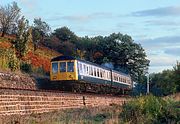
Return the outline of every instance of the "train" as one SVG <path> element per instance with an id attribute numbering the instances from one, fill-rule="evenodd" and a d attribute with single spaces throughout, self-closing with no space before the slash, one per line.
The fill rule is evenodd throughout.
<path id="1" fill-rule="evenodd" d="M 132 80 L 129 74 L 127 74 L 114 70 L 111 69 L 107 67 L 103 66 L 87 61 L 70 56 L 58 56 L 52 59 L 51 58 L 50 75 L 50 80 L 52 83 L 55 82 L 59 84 L 60 84 L 61 88 L 67 89 L 72 91 L 75 92 L 88 92 L 103 93 L 107 93 L 124 94 L 132 90 Z"/>

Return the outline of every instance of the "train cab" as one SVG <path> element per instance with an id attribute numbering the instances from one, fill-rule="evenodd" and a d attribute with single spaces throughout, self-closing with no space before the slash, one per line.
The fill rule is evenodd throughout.
<path id="1" fill-rule="evenodd" d="M 60 56 L 55 58 L 54 57 L 51 61 L 51 65 L 50 74 L 51 81 L 63 81 L 72 80 L 70 81 L 74 80 L 78 80 L 78 74 L 76 66 L 77 68 L 77 60 L 75 60 L 75 59 L 68 56 Z"/>

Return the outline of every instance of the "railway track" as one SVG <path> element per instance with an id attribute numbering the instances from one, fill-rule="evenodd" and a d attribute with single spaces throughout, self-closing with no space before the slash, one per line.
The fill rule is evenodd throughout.
<path id="1" fill-rule="evenodd" d="M 7 91 L 13 91 L 20 92 L 27 91 L 41 93 L 58 93 L 69 94 L 80 95 L 91 96 L 106 97 L 119 97 L 128 98 L 131 96 L 127 95 L 118 95 L 114 96 L 113 94 L 100 94 L 94 93 L 80 92 L 82 93 L 76 92 L 67 91 L 57 90 L 53 90 L 39 89 L 28 89 L 14 88 L 2 87 L 2 88 L 0 87 L 1 92 L 2 90 Z"/>

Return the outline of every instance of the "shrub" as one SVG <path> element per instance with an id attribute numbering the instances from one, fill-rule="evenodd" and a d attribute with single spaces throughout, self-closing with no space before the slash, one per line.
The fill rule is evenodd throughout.
<path id="1" fill-rule="evenodd" d="M 32 73 L 32 68 L 31 64 L 30 64 L 23 62 L 20 64 L 20 67 L 21 71 L 28 73 Z"/>
<path id="2" fill-rule="evenodd" d="M 9 55 L 9 64 L 8 62 L 9 68 L 12 70 L 10 71 L 14 71 L 18 69 L 19 69 L 19 61 L 14 52 L 10 54 Z"/>
<path id="3" fill-rule="evenodd" d="M 166 101 L 159 97 L 156 97 L 152 95 L 148 95 L 150 96 L 143 96 L 135 99 L 126 104 L 123 105 L 122 112 L 120 115 L 120 116 L 124 122 L 135 123 L 137 124 L 142 123 L 142 124 L 149 123 L 164 123 L 175 122 L 179 122 L 178 113 L 179 115 L 177 108 L 172 104 L 176 102 L 171 101 L 171 102 Z"/>

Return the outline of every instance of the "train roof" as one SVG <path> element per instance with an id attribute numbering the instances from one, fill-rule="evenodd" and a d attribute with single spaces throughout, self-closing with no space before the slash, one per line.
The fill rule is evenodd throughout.
<path id="1" fill-rule="evenodd" d="M 77 58 L 70 56 L 59 56 L 54 58 L 53 59 L 52 57 L 51 62 L 53 61 L 66 60 L 75 60 Z"/>
<path id="2" fill-rule="evenodd" d="M 56 57 L 51 59 L 51 62 L 55 61 L 66 60 L 76 60 L 89 64 L 100 67 L 101 68 L 107 69 L 108 70 L 112 70 L 112 71 L 126 76 L 129 75 L 120 71 L 117 71 L 107 67 L 100 65 L 99 65 L 95 63 L 80 59 L 70 56 L 58 56 Z"/>

